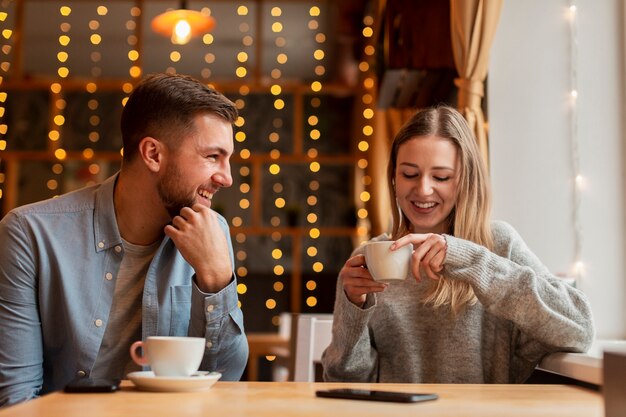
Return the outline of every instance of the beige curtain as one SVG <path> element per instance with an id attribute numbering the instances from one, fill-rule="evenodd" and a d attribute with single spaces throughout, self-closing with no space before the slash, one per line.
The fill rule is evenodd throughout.
<path id="1" fill-rule="evenodd" d="M 487 74 L 489 59 L 489 52 L 494 38 L 503 0 L 450 0 L 450 4 L 452 44 L 455 64 L 460 77 L 455 80 L 455 84 L 458 88 L 458 109 L 462 112 L 476 136 L 482 155 L 488 165 L 488 139 L 481 104 L 484 93 L 484 81 Z"/>

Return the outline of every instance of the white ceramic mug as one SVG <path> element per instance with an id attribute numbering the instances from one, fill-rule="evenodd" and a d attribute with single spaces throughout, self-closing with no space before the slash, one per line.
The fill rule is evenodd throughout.
<path id="1" fill-rule="evenodd" d="M 195 373 L 198 369 L 203 359 L 205 347 L 205 339 L 197 337 L 151 336 L 149 336 L 145 342 L 141 341 L 137 341 L 132 344 L 130 350 L 131 357 L 136 364 L 143 366 L 149 366 L 156 376 L 179 377 L 188 377 Z M 140 346 L 144 354 L 141 355 L 137 352 Z"/>
<path id="2" fill-rule="evenodd" d="M 409 275 L 409 268 L 412 251 L 412 245 L 406 245 L 398 249 L 391 251 L 390 247 L 395 241 L 377 241 L 367 243 L 364 248 L 366 265 L 374 280 L 385 282 L 403 280 Z"/>

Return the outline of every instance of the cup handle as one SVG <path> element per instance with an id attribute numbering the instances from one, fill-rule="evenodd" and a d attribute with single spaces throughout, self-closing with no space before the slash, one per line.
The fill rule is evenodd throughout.
<path id="1" fill-rule="evenodd" d="M 147 356 L 143 355 L 144 356 L 137 354 L 137 349 L 140 347 L 144 348 L 144 342 L 142 341 L 136 341 L 131 345 L 130 349 L 130 353 L 131 357 L 135 363 L 141 366 L 147 366 L 148 364 L 148 360 Z"/>

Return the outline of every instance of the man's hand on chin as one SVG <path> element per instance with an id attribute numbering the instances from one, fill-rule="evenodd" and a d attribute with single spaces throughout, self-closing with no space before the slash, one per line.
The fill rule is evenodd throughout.
<path id="1" fill-rule="evenodd" d="M 164 228 L 165 234 L 171 238 L 183 257 L 196 271 L 196 283 L 201 291 L 209 293 L 215 293 L 227 286 L 233 275 L 228 244 L 225 234 L 220 226 L 217 214 L 208 207 L 200 204 L 195 204 L 191 207 L 185 207 L 181 210 L 179 215 L 173 217 L 172 222 Z"/>

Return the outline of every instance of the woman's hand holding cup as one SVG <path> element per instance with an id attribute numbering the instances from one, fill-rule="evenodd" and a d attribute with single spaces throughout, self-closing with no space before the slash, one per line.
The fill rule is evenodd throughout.
<path id="1" fill-rule="evenodd" d="M 360 307 L 364 304 L 368 293 L 381 292 L 387 287 L 387 284 L 374 281 L 372 276 L 366 267 L 364 255 L 358 254 L 347 260 L 339 274 L 340 279 L 342 279 L 344 292 L 349 300 L 354 304 Z"/>
<path id="2" fill-rule="evenodd" d="M 409 273 L 409 266 L 412 250 L 411 245 L 406 245 L 393 247 L 394 241 L 374 241 L 367 243 L 364 247 L 364 255 L 356 255 L 348 260 L 339 274 L 343 281 L 344 290 L 349 300 L 354 304 L 361 307 L 365 304 L 367 293 L 383 292 L 390 282 L 405 280 Z"/>

